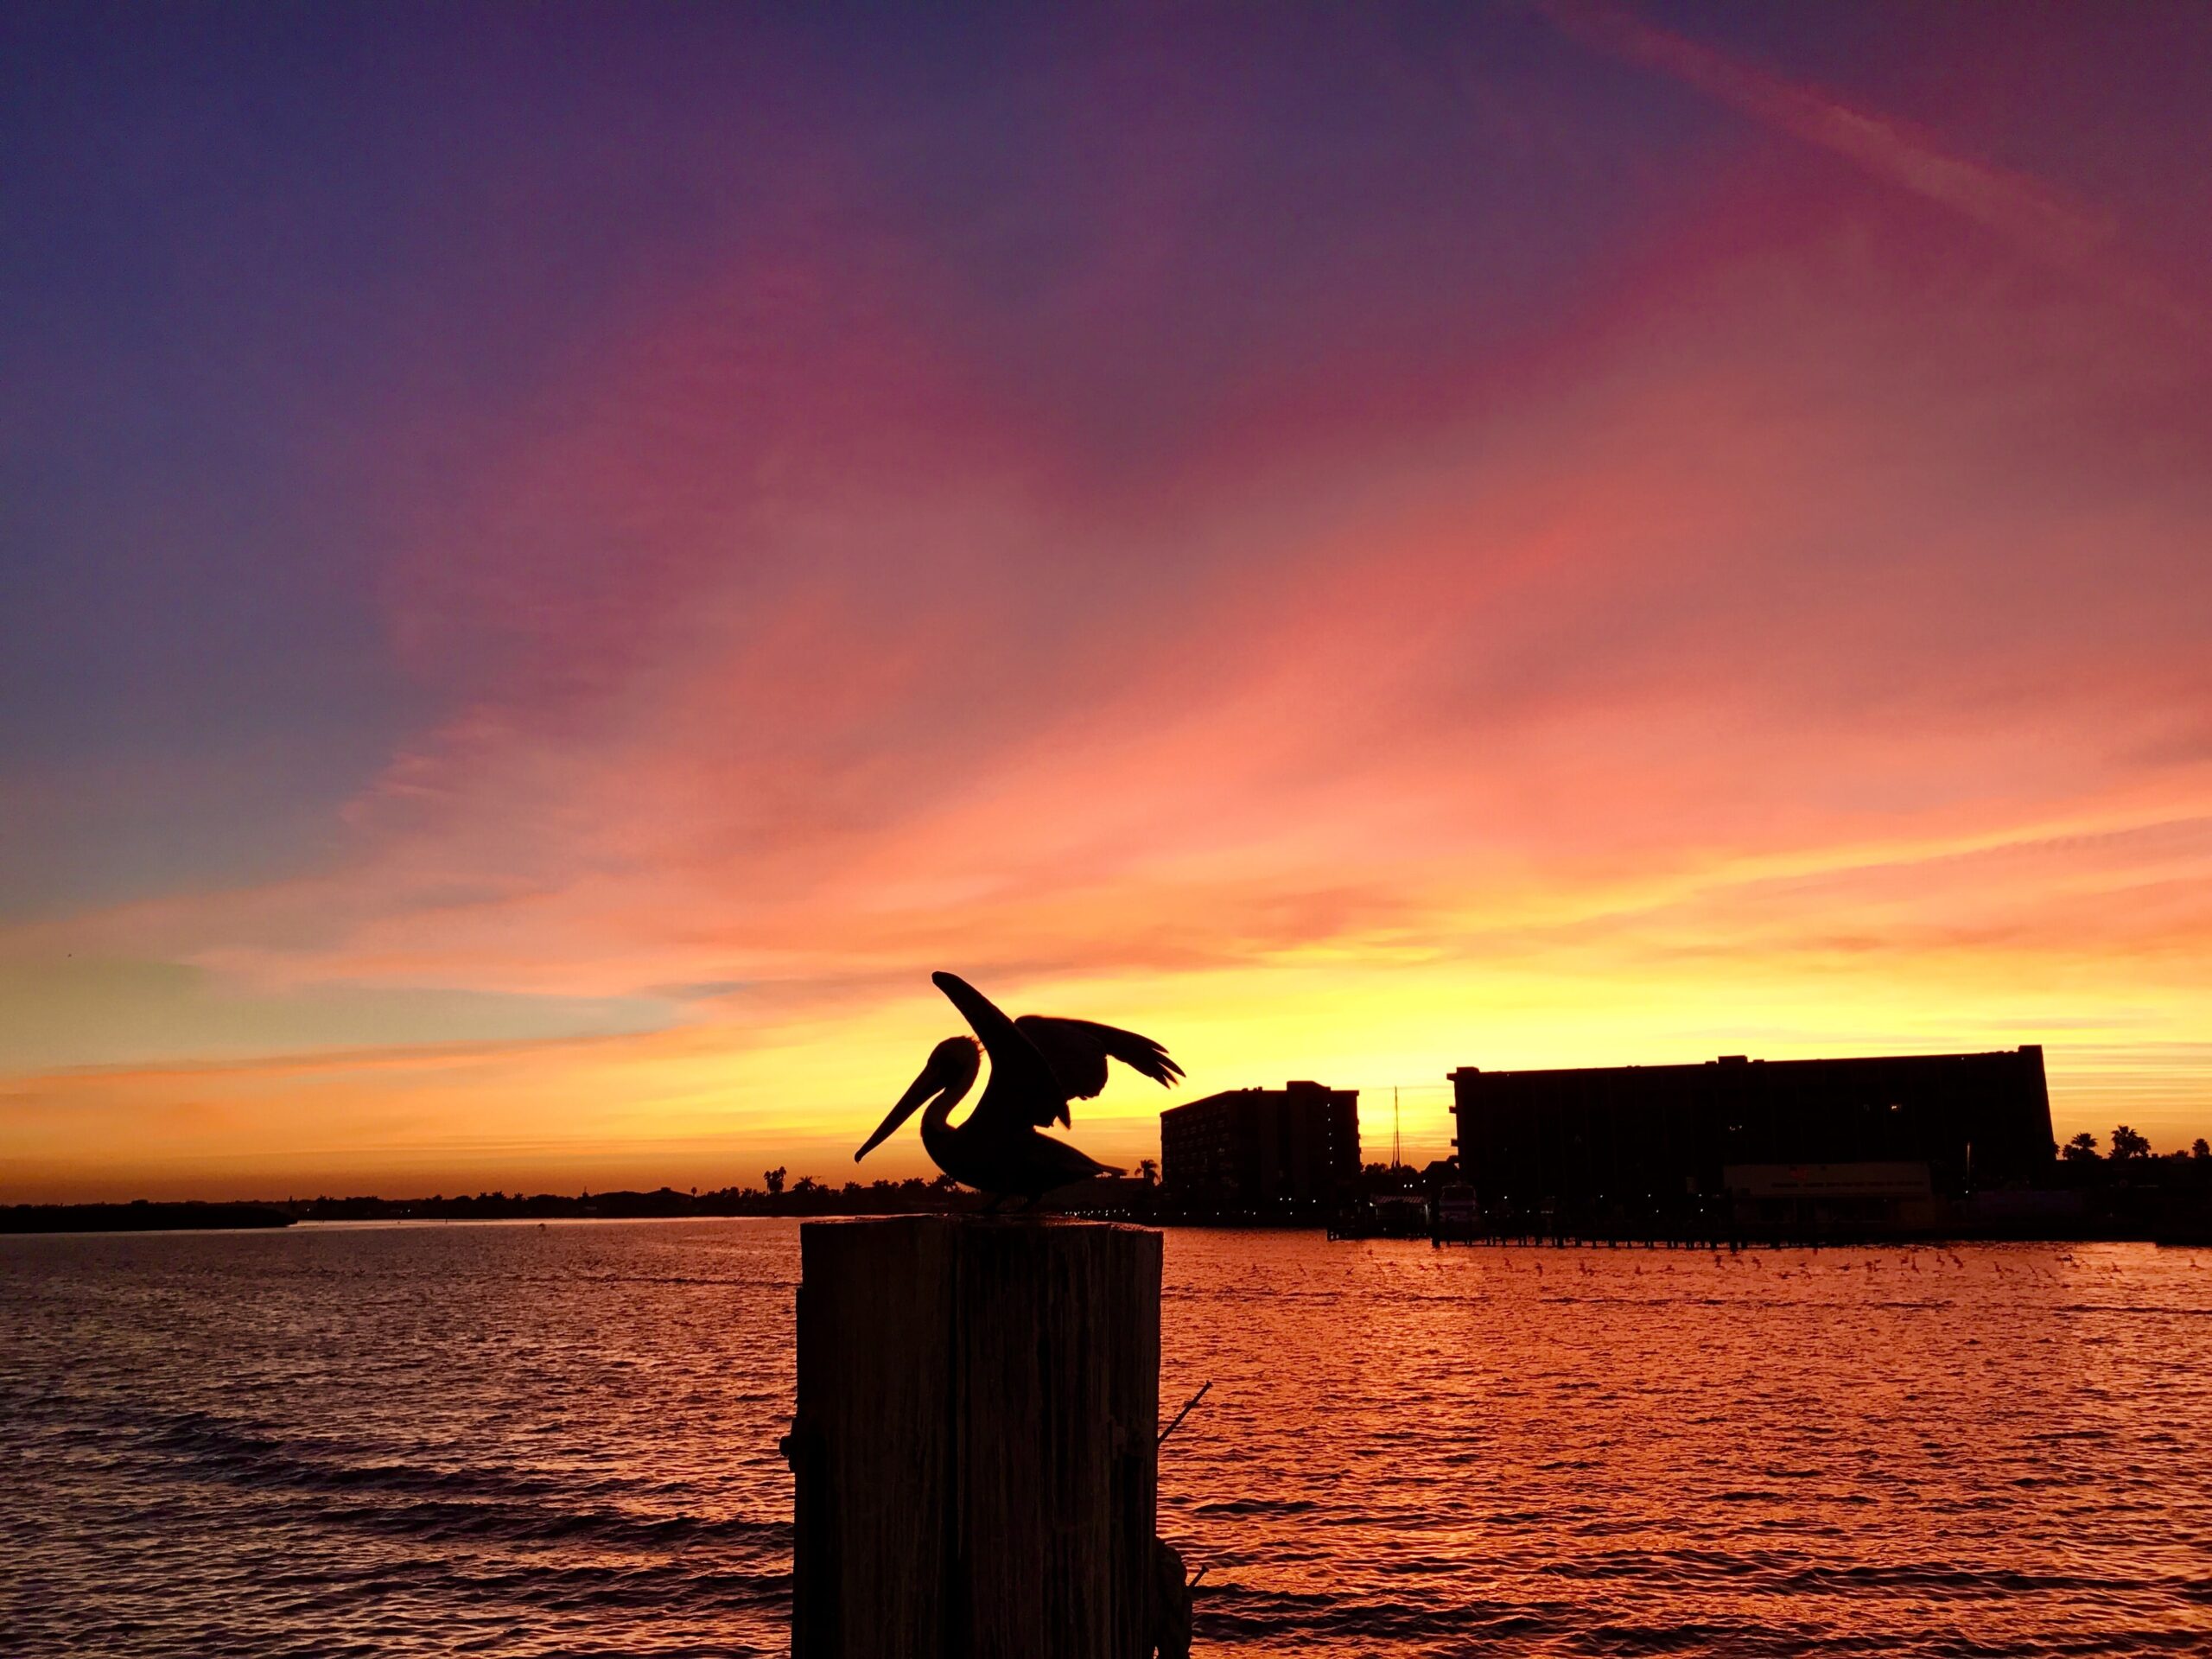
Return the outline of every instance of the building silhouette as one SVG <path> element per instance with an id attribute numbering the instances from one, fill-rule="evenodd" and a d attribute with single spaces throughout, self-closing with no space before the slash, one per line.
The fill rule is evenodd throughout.
<path id="1" fill-rule="evenodd" d="M 1314 1081 L 1294 1081 L 1277 1090 L 1253 1088 L 1219 1093 L 1168 1109 L 1161 1115 L 1162 1185 L 1170 1197 L 1182 1203 L 1266 1214 L 1291 1210 L 1326 1210 L 1355 1189 L 1361 1167 L 1357 1090 L 1332 1090 Z"/>
<path id="2" fill-rule="evenodd" d="M 1485 1207 L 1587 1217 L 1653 1217 L 1736 1199 L 1761 1206 L 1818 1206 L 1829 1215 L 1906 1219 L 1912 1207 L 1983 1189 L 2028 1185 L 2050 1168 L 2055 1149 L 2041 1046 L 1986 1053 L 1776 1061 L 1732 1056 L 1700 1065 L 1498 1071 L 1465 1066 L 1452 1073 L 1460 1168 Z"/>

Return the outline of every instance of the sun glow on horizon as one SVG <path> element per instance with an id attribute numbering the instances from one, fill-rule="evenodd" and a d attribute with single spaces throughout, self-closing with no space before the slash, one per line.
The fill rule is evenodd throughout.
<path id="1" fill-rule="evenodd" d="M 2212 140 L 2212 112 L 2138 112 L 2174 50 L 2150 27 L 1960 16 L 1911 39 L 1805 17 L 1791 37 L 1580 6 L 1458 18 L 1427 42 L 1351 13 L 1160 35 L 1003 19 L 980 57 L 912 22 L 869 48 L 797 19 L 560 19 L 521 41 L 456 13 L 388 46 L 473 74 L 355 85 L 228 28 L 175 49 L 242 98 L 286 86 L 259 170 L 177 67 L 58 36 L 29 210 L 54 247 L 111 249 L 104 284 L 42 266 L 22 277 L 21 439 L 0 710 L 0 1199 L 753 1183 L 772 1164 L 839 1181 L 924 1172 L 911 1132 L 853 1166 L 850 1154 L 957 1018 L 927 976 L 953 968 L 1010 1009 L 1100 1018 L 1160 1038 L 1190 1072 L 1173 1096 L 1124 1072 L 1068 1136 L 1109 1163 L 1155 1155 L 1157 1111 L 1211 1090 L 1307 1077 L 1362 1091 L 1367 1141 L 1445 1151 L 1448 1070 L 2045 1046 L 2059 1135 L 2130 1122 L 2164 1151 L 2212 1130 L 2211 221 L 2175 130 Z"/>

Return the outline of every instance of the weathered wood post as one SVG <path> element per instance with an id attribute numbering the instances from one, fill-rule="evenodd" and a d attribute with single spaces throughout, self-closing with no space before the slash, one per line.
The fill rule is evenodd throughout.
<path id="1" fill-rule="evenodd" d="M 1140 1659 L 1148 1655 L 1156 1485 L 1160 1235 L 1107 1224 L 924 1216 L 809 1224 L 803 1227 L 796 1418 L 789 1443 L 796 1487 L 792 1654 L 801 1659 Z"/>

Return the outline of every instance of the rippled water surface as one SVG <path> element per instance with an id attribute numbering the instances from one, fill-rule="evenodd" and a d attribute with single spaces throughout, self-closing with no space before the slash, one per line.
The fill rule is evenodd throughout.
<path id="1" fill-rule="evenodd" d="M 1475 1249 L 1185 1230 L 1167 1236 L 1164 1404 L 1212 1380 L 1211 1395 L 1162 1451 L 1162 1529 L 1198 1567 L 1200 1649 L 1323 1655 L 2212 1653 L 2212 1252 L 2094 1246 L 1743 1254 Z M 790 1414 L 796 1224 L 732 1223 L 302 1228 L 270 1234 L 0 1240 L 0 1653 L 165 1656 L 769 1654 L 787 1647 L 790 1480 L 774 1445 Z"/>

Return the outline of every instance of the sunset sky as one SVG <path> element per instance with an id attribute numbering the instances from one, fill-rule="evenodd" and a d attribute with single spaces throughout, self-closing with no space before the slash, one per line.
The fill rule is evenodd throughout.
<path id="1" fill-rule="evenodd" d="M 1153 1155 L 1160 1108 L 1216 1089 L 1306 1077 L 1363 1090 L 1368 1146 L 1387 1147 L 1395 1084 L 1410 1154 L 1445 1149 L 1448 1069 L 2045 1046 L 2059 1135 L 2130 1122 L 2164 1152 L 2212 1126 L 2212 10 L 1855 3 L 916 10 L 239 4 L 7 10 L 0 17 L 0 1199 L 727 1185 L 778 1164 L 842 1181 L 854 1148 L 958 1020 L 927 975 L 955 969 L 1010 1008 L 1106 1019 L 1164 1040 L 1191 1074 L 1176 1096 L 1124 1073 L 1070 1137 L 1109 1162 Z M 856 1173 L 926 1170 L 910 1133 Z"/>

